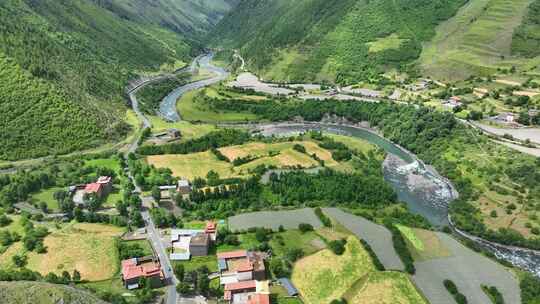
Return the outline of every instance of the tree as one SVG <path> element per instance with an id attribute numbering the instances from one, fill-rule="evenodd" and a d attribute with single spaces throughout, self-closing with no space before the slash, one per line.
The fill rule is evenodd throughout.
<path id="1" fill-rule="evenodd" d="M 27 262 L 27 256 L 23 254 L 17 254 L 12 257 L 12 262 L 13 260 L 14 265 L 20 268 L 26 266 Z"/>
<path id="2" fill-rule="evenodd" d="M 177 292 L 181 295 L 187 295 L 191 293 L 191 286 L 188 284 L 184 282 L 181 282 L 177 284 L 176 288 Z"/>
<path id="3" fill-rule="evenodd" d="M 79 271 L 75 269 L 73 272 L 72 278 L 74 282 L 80 282 L 81 280 L 81 275 Z"/>
<path id="4" fill-rule="evenodd" d="M 161 200 L 161 191 L 158 186 L 154 186 L 152 189 L 152 190 L 151 194 L 155 201 L 158 202 Z"/>
<path id="5" fill-rule="evenodd" d="M 4 214 L 0 216 L 0 227 L 4 227 L 9 225 L 12 221 L 11 219 Z"/>
<path id="6" fill-rule="evenodd" d="M 71 282 L 71 276 L 69 272 L 67 271 L 63 271 L 62 274 L 62 282 L 63 280 L 64 284 L 69 284 L 67 283 Z"/>
<path id="7" fill-rule="evenodd" d="M 312 225 L 307 223 L 300 223 L 298 229 L 303 233 L 307 233 L 305 232 L 313 231 L 314 229 Z"/>
<path id="8" fill-rule="evenodd" d="M 213 170 L 211 170 L 207 173 L 207 177 L 208 183 L 210 186 L 215 186 L 219 184 L 220 182 L 220 177 L 218 173 Z"/>
<path id="9" fill-rule="evenodd" d="M 180 264 L 176 264 L 174 267 L 174 271 L 175 275 L 179 281 L 183 281 L 184 280 L 185 270 L 184 265 Z"/>
<path id="10" fill-rule="evenodd" d="M 329 242 L 328 245 L 332 252 L 337 255 L 342 255 L 345 251 L 345 247 L 346 243 L 347 243 L 345 239 L 340 239 L 342 240 L 334 240 Z"/>

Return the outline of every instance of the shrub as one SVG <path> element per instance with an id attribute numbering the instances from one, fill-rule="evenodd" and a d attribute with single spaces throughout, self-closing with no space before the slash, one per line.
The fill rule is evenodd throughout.
<path id="1" fill-rule="evenodd" d="M 305 223 L 301 223 L 300 225 L 299 223 L 298 229 L 303 233 L 310 232 L 308 231 L 313 231 L 314 229 L 314 227 L 310 224 Z"/>
<path id="2" fill-rule="evenodd" d="M 332 221 L 325 215 L 320 207 L 316 207 L 314 211 L 315 213 L 321 221 L 325 227 L 332 227 Z"/>
<path id="3" fill-rule="evenodd" d="M 395 226 L 391 224 L 386 224 L 387 228 L 389 229 L 392 234 L 393 245 L 396 252 L 404 264 L 407 272 L 414 275 L 416 270 L 414 264 L 414 260 L 406 244 L 406 242 L 401 233 Z"/>
<path id="4" fill-rule="evenodd" d="M 334 240 L 329 242 L 328 245 L 328 246 L 333 253 L 337 255 L 342 255 L 345 251 L 345 246 L 347 242 L 345 239 L 340 239 L 342 240 Z"/>
<path id="5" fill-rule="evenodd" d="M 384 266 L 375 253 L 372 248 L 364 239 L 360 239 L 360 241 L 365 249 L 367 251 L 371 258 L 377 270 L 381 271 L 385 271 L 386 270 Z"/>

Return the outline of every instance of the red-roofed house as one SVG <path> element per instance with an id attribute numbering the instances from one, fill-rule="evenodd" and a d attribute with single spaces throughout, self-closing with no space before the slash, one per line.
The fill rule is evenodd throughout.
<path id="1" fill-rule="evenodd" d="M 91 183 L 86 185 L 84 189 L 85 193 L 95 193 L 98 198 L 101 198 L 105 196 L 112 191 L 112 177 L 102 176 L 98 178 L 98 179 L 95 183 Z"/>
<path id="2" fill-rule="evenodd" d="M 248 296 L 248 300 L 247 304 L 270 304 L 270 296 L 269 294 L 255 293 L 257 294 L 252 294 Z"/>
<path id="3" fill-rule="evenodd" d="M 264 280 L 266 276 L 265 266 L 264 264 L 265 254 L 258 252 L 249 252 L 245 250 L 240 250 L 236 251 L 217 253 L 218 263 L 218 267 L 220 271 L 220 281 L 223 285 L 234 283 L 253 280 Z"/>
<path id="4" fill-rule="evenodd" d="M 164 275 L 159 262 L 155 261 L 153 257 L 145 257 L 143 258 L 135 258 L 122 261 L 122 279 L 126 288 L 130 289 L 134 289 L 139 288 L 139 283 L 141 278 L 147 278 L 151 287 L 153 288 L 161 286 L 164 279 Z"/>
<path id="5" fill-rule="evenodd" d="M 227 284 L 225 285 L 224 292 L 224 299 L 228 301 L 232 301 L 234 297 L 235 294 L 239 294 L 251 292 L 255 292 L 257 287 L 257 285 L 256 281 L 252 280 L 248 281 L 246 281 Z"/>

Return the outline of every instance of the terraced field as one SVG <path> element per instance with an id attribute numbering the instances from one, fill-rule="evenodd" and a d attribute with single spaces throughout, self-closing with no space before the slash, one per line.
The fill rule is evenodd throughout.
<path id="1" fill-rule="evenodd" d="M 457 15 L 438 26 L 435 38 L 425 46 L 419 61 L 424 72 L 440 80 L 453 80 L 466 78 L 473 73 L 495 72 L 497 67 L 523 66 L 527 64 L 527 60 L 511 57 L 512 36 L 515 28 L 519 26 L 531 0 L 475 0 L 468 3 L 458 11 Z"/>

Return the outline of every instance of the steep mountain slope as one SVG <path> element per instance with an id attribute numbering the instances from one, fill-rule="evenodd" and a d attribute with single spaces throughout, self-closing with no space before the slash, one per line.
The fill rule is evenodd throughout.
<path id="1" fill-rule="evenodd" d="M 221 18 L 237 4 L 238 0 L 155 0 L 151 1 L 145 0 L 92 0 L 100 5 L 114 12 L 124 18 L 135 21 L 149 23 L 162 26 L 185 35 L 196 40 L 198 35 L 203 35 L 214 27 Z"/>
<path id="2" fill-rule="evenodd" d="M 540 44 L 540 30 L 539 21 L 540 1 L 536 0 L 472 0 L 459 10 L 455 17 L 441 24 L 437 29 L 437 33 L 434 39 L 426 45 L 419 61 L 424 73 L 442 80 L 457 80 L 480 74 L 493 74 L 499 68 L 509 69 L 514 66 L 521 70 L 529 70 L 540 63 L 540 58 L 532 59 L 540 54 L 538 48 Z"/>
<path id="3" fill-rule="evenodd" d="M 0 137 L 0 160 L 14 160 L 67 152 L 92 147 L 121 138 L 127 131 L 127 126 L 121 119 L 123 112 L 123 89 L 129 78 L 134 77 L 133 71 L 156 70 L 165 63 L 173 64 L 179 60 L 187 62 L 194 52 L 191 45 L 177 34 L 154 25 L 122 19 L 115 13 L 95 4 L 94 0 L 5 0 L 0 2 L 0 89 L 0 128 L 4 134 Z"/>
<path id="4" fill-rule="evenodd" d="M 261 74 L 266 78 L 294 81 L 336 81 L 343 84 L 368 78 L 382 70 L 385 66 L 404 67 L 419 56 L 422 42 L 430 40 L 433 36 L 436 25 L 454 15 L 458 8 L 464 4 L 467 0 L 381 0 L 377 1 L 359 0 L 300 0 L 296 1 L 278 0 L 261 1 L 249 0 L 242 0 L 235 9 L 220 22 L 209 38 L 212 44 L 227 47 L 240 48 L 251 69 Z"/>

